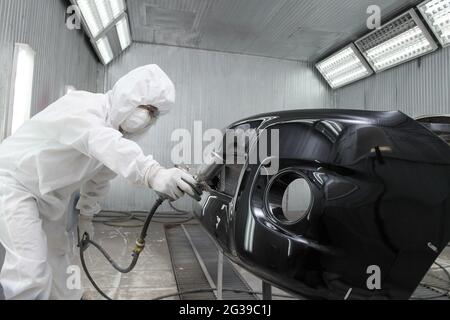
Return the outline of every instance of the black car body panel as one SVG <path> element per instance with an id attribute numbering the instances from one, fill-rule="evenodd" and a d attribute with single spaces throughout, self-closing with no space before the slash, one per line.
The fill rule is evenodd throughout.
<path id="1" fill-rule="evenodd" d="M 225 165 L 208 168 L 203 177 L 212 188 L 196 208 L 195 213 L 206 229 L 222 248 L 229 258 L 266 281 L 295 294 L 317 299 L 406 299 L 410 297 L 435 260 L 450 240 L 450 147 L 429 129 L 400 112 L 376 112 L 349 110 L 300 110 L 261 115 L 234 124 L 229 128 L 257 128 L 261 130 L 279 130 L 279 172 L 268 176 L 260 174 L 267 164 L 267 159 L 259 159 L 257 164 Z M 311 190 L 312 200 L 306 216 L 295 222 L 284 221 L 277 214 L 285 188 L 299 176 L 307 182 Z M 370 286 L 375 274 L 379 270 L 380 286 Z M 255 152 L 249 142 L 248 154 Z"/>
<path id="2" fill-rule="evenodd" d="M 440 137 L 448 143 L 450 144 L 450 116 L 448 115 L 437 115 L 433 116 L 427 116 L 421 117 L 417 119 L 416 120 Z"/>

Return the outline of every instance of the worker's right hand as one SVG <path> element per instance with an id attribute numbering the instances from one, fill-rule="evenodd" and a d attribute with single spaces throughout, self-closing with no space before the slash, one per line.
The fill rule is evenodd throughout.
<path id="1" fill-rule="evenodd" d="M 184 196 L 185 192 L 194 198 L 198 196 L 197 192 L 189 185 L 195 186 L 197 183 L 193 176 L 182 170 L 175 168 L 171 169 L 167 169 L 161 168 L 147 178 L 147 185 L 155 191 L 168 197 L 172 200 L 177 200 Z"/>

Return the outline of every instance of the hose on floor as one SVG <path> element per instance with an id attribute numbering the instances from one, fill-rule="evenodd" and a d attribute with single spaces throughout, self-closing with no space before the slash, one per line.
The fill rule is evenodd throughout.
<path id="1" fill-rule="evenodd" d="M 106 251 L 104 248 L 94 241 L 90 239 L 89 234 L 85 233 L 79 241 L 80 257 L 82 267 L 87 277 L 96 290 L 107 300 L 112 300 L 108 295 L 104 293 L 94 280 L 87 267 L 85 259 L 85 252 L 90 245 L 94 246 L 106 259 L 111 265 L 115 269 L 121 273 L 125 274 L 131 272 L 135 267 L 139 259 L 140 255 L 145 248 L 145 240 L 147 236 L 149 227 L 152 220 L 156 212 L 166 199 L 160 197 L 155 203 L 146 219 L 142 228 L 141 234 L 136 242 L 136 246 L 132 253 L 132 260 L 129 266 L 125 268 L 120 267 L 112 258 Z"/>
<path id="2" fill-rule="evenodd" d="M 148 215 L 147 211 L 145 215 L 136 213 L 128 213 L 124 212 L 117 215 L 101 214 L 97 215 L 93 222 L 94 223 L 102 224 L 109 227 L 129 229 L 143 228 L 145 220 Z M 190 213 L 186 213 L 182 215 L 180 214 L 172 214 L 168 215 L 160 214 L 154 216 L 152 222 L 158 224 L 185 224 L 195 219 Z"/>

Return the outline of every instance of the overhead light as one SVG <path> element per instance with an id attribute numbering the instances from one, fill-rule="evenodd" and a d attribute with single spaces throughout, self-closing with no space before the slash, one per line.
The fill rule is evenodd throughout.
<path id="1" fill-rule="evenodd" d="M 109 0 L 110 4 L 114 18 L 116 18 L 120 16 L 125 10 L 125 4 L 123 0 Z"/>
<path id="2" fill-rule="evenodd" d="M 95 38 L 106 29 L 113 23 L 115 19 L 119 18 L 121 14 L 125 11 L 125 4 L 123 0 L 76 0 L 77 4 L 79 7 L 82 15 L 93 38 Z"/>
<path id="3" fill-rule="evenodd" d="M 82 15 L 91 34 L 94 38 L 99 35 L 103 28 L 103 24 L 96 6 L 94 1 L 90 0 L 77 0 L 77 3 Z"/>
<path id="4" fill-rule="evenodd" d="M 122 50 L 124 50 L 130 46 L 131 42 L 131 38 L 128 21 L 126 17 L 123 18 L 123 19 L 118 22 L 116 26 L 119 39 Z"/>
<path id="5" fill-rule="evenodd" d="M 353 82 L 364 78 L 370 76 L 373 72 L 370 67 L 353 44 L 351 44 L 343 49 L 317 64 L 316 67 L 334 90 Z"/>
<path id="6" fill-rule="evenodd" d="M 102 38 L 98 40 L 97 40 L 96 44 L 100 55 L 102 60 L 105 65 L 109 64 L 113 59 L 114 56 L 108 39 L 106 36 Z"/>
<path id="7" fill-rule="evenodd" d="M 427 0 L 418 6 L 419 10 L 440 42 L 442 46 L 446 47 L 450 45 L 450 0 Z"/>
<path id="8" fill-rule="evenodd" d="M 35 52 L 29 45 L 18 43 L 15 47 L 13 78 L 14 86 L 12 89 L 12 109 L 11 107 L 12 114 L 10 115 L 11 121 L 9 134 L 13 134 L 24 122 L 30 118 L 33 86 L 34 66 Z"/>
<path id="9" fill-rule="evenodd" d="M 398 17 L 360 39 L 354 42 L 372 67 L 377 73 L 414 59 L 437 50 L 438 46 L 413 8 L 407 12 Z"/>
<path id="10" fill-rule="evenodd" d="M 130 46 L 132 41 L 128 17 L 126 10 L 126 4 L 124 0 L 69 0 L 74 4 L 78 5 L 81 13 L 86 31 L 89 35 L 92 43 L 96 50 L 102 62 L 106 65 L 110 63 L 114 57 L 118 56 L 121 52 Z M 118 46 L 117 37 L 120 42 L 120 47 Z"/>
<path id="11" fill-rule="evenodd" d="M 95 4 L 99 13 L 103 26 L 103 28 L 106 28 L 113 22 L 114 18 L 113 14 L 112 9 L 108 0 L 95 0 Z"/>

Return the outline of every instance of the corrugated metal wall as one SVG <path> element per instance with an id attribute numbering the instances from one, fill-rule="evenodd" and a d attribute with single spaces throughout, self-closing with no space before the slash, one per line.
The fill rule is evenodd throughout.
<path id="1" fill-rule="evenodd" d="M 41 110 L 64 94 L 65 85 L 71 85 L 77 88 L 93 91 L 97 90 L 98 71 L 105 70 L 98 62 L 89 45 L 81 31 L 69 31 L 65 26 L 65 13 L 68 1 L 58 0 L 0 0 L 0 142 L 3 134 L 5 117 L 8 104 L 14 49 L 14 44 L 18 42 L 29 44 L 36 51 L 32 110 L 33 114 Z M 4 250 L 0 244 L 0 268 L 3 263 Z M 2 290 L 0 286 L 0 301 L 2 298 Z"/>
<path id="2" fill-rule="evenodd" d="M 352 108 L 372 110 L 400 110 L 413 117 L 432 114 L 450 114 L 450 88 L 449 84 L 450 76 L 450 48 L 445 48 L 419 59 L 381 73 L 338 90 L 335 92 L 336 100 L 336 106 L 340 108 Z"/>
<path id="3" fill-rule="evenodd" d="M 134 68 L 146 64 L 155 63 L 161 66 L 173 80 L 178 90 L 176 107 L 170 115 L 161 119 L 148 138 L 139 142 L 146 153 L 153 154 L 158 161 L 167 166 L 172 166 L 170 159 L 171 150 L 174 145 L 170 140 L 173 129 L 185 128 L 193 132 L 194 121 L 202 120 L 204 128 L 223 128 L 235 121 L 256 114 L 286 109 L 333 107 L 333 99 L 327 84 L 323 82 L 310 64 L 305 63 L 250 56 L 164 46 L 158 46 L 134 43 L 128 52 L 110 65 L 106 74 L 106 89 L 111 88 L 115 81 Z M 148 209 L 153 198 L 148 190 L 136 190 L 120 178 L 114 184 L 110 197 L 104 204 L 105 209 Z M 180 206 L 187 206 L 189 202 L 183 202 Z"/>
<path id="4" fill-rule="evenodd" d="M 10 87 L 11 71 L 13 60 L 14 44 L 20 42 L 29 44 L 36 52 L 32 110 L 33 114 L 41 110 L 64 94 L 65 85 L 72 85 L 79 89 L 83 89 L 93 91 L 97 91 L 98 70 L 103 70 L 81 30 L 71 31 L 65 27 L 65 15 L 68 1 L 60 0 L 0 0 L 0 132 L 3 132 L 5 115 L 7 107 Z"/>

